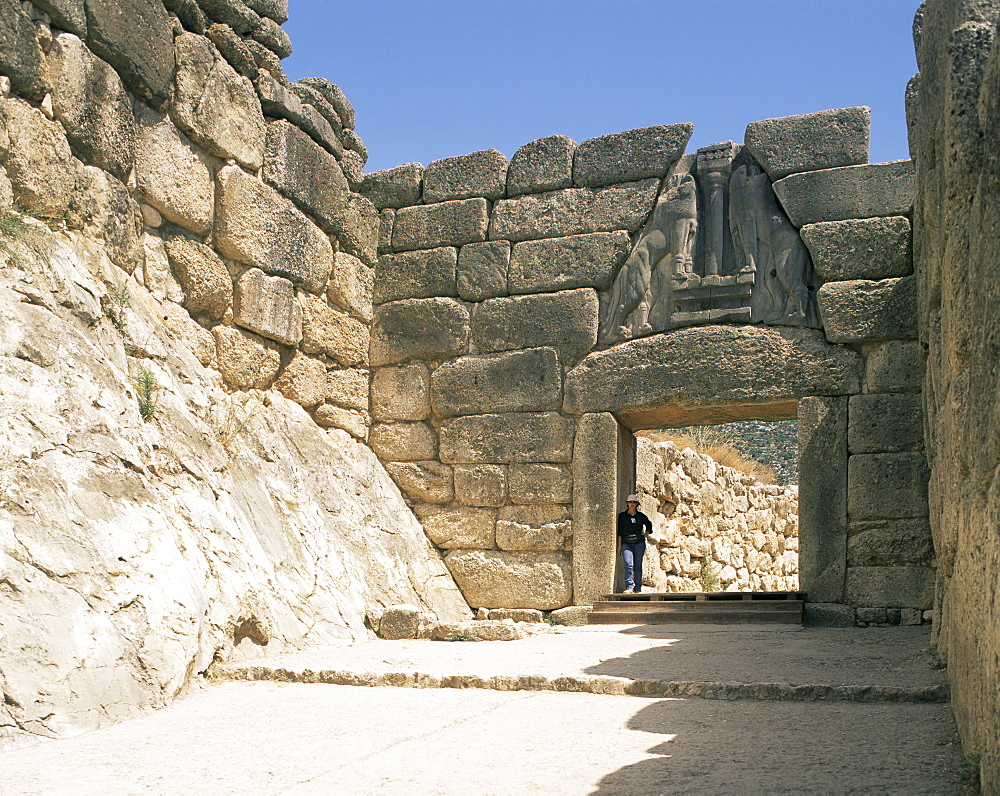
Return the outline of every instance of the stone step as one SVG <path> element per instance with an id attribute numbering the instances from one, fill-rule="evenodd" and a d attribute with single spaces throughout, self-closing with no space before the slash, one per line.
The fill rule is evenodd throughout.
<path id="1" fill-rule="evenodd" d="M 588 624 L 659 624 L 682 623 L 725 624 L 802 624 L 805 594 L 801 592 L 714 592 L 710 593 L 650 593 L 605 595 L 603 600 L 595 602 L 593 610 L 588 616 Z"/>
<path id="2" fill-rule="evenodd" d="M 660 610 L 599 612 L 595 611 L 588 615 L 588 624 L 670 624 L 674 623 L 719 624 L 802 624 L 802 608 L 800 603 L 798 609 L 790 611 L 769 610 L 747 611 L 735 611 L 723 609 Z"/>

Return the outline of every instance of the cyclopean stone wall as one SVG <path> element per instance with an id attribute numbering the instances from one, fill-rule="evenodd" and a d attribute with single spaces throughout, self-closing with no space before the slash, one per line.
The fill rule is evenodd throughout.
<path id="1" fill-rule="evenodd" d="M 938 654 L 946 664 L 952 688 L 952 703 L 966 754 L 979 756 L 982 793 L 1000 793 L 1000 588 L 1000 340 L 1000 248 L 996 242 L 1000 222 L 1000 106 L 1000 46 L 997 35 L 1000 3 L 930 0 L 917 11 L 914 29 L 919 74 L 912 80 L 907 93 L 911 151 L 916 165 L 915 254 L 919 281 L 920 339 L 925 366 L 924 383 L 925 430 L 930 466 L 930 514 L 937 568 L 934 633 Z"/>
<path id="2" fill-rule="evenodd" d="M 633 430 L 750 418 L 799 418 L 802 453 L 802 584 L 814 602 L 813 617 L 856 619 L 863 622 L 921 621 L 934 592 L 920 421 L 916 302 L 910 243 L 913 179 L 910 161 L 867 165 L 868 109 L 846 109 L 751 123 L 742 146 L 728 142 L 682 157 L 690 126 L 667 124 L 576 143 L 563 136 L 549 136 L 522 147 L 509 162 L 494 150 L 367 174 L 360 190 L 381 210 L 372 351 L 373 447 L 409 499 L 474 607 L 556 607 L 570 601 L 585 603 L 611 588 L 614 570 L 613 517 L 635 484 Z M 757 290 L 776 291 L 785 258 L 767 259 L 766 245 L 792 253 L 806 298 L 799 313 L 790 303 L 753 325 Z M 765 214 L 743 213 L 743 227 L 734 224 L 737 177 L 772 197 Z M 739 237 L 759 272 L 732 253 Z M 758 228 L 775 218 L 777 239 Z"/>

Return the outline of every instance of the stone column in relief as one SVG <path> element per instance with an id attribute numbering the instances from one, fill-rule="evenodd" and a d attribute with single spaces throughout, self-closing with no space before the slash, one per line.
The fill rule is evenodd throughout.
<path id="1" fill-rule="evenodd" d="M 800 399 L 798 408 L 800 588 L 808 593 L 807 601 L 817 603 L 843 603 L 845 599 L 847 541 L 848 397 L 807 397 Z"/>
<path id="2" fill-rule="evenodd" d="M 727 196 L 729 183 L 736 146 L 733 142 L 724 142 L 699 149 L 697 153 L 697 172 L 702 185 L 703 194 L 706 198 L 707 209 L 705 223 L 705 242 L 704 275 L 710 276 L 722 275 L 724 271 Z"/>
<path id="3" fill-rule="evenodd" d="M 582 415 L 577 425 L 572 467 L 573 487 L 573 565 L 574 605 L 589 605 L 613 589 L 616 562 L 615 545 L 615 521 L 621 499 L 634 487 L 635 471 L 635 437 L 608 412 Z"/>

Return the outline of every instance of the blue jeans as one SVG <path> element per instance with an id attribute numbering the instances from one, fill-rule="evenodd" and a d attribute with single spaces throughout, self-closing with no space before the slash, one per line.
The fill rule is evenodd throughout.
<path id="1" fill-rule="evenodd" d="M 625 590 L 641 591 L 642 579 L 642 561 L 646 546 L 645 541 L 634 544 L 621 544 L 621 554 L 624 562 Z"/>

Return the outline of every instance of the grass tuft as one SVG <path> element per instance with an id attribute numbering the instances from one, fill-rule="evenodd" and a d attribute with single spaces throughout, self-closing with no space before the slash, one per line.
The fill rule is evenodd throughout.
<path id="1" fill-rule="evenodd" d="M 158 409 L 158 400 L 156 394 L 161 388 L 156 381 L 155 376 L 144 366 L 140 366 L 135 383 L 140 414 L 144 420 L 150 420 L 156 416 Z"/>

